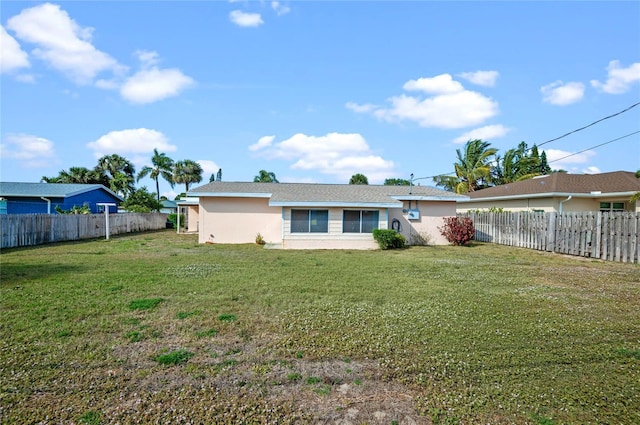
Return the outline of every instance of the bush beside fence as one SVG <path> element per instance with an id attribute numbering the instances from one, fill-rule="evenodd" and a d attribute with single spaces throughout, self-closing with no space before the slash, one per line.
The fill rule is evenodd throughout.
<path id="1" fill-rule="evenodd" d="M 7 248 L 37 245 L 48 243 L 106 237 L 106 222 L 104 214 L 77 215 L 45 214 L 11 214 L 9 215 L 0 215 L 0 248 Z M 162 213 L 121 213 L 109 215 L 109 235 L 165 229 L 168 214 Z"/>
<path id="2" fill-rule="evenodd" d="M 497 213 L 481 212 L 462 214 L 473 219 L 475 230 L 475 239 L 480 241 L 566 254 L 622 262 L 640 263 L 640 213 L 630 212 L 603 213 L 595 212 L 563 213 L 503 212 Z"/>

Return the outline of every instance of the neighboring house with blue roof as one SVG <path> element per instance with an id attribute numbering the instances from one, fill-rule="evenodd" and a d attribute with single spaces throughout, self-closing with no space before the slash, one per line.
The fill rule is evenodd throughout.
<path id="1" fill-rule="evenodd" d="M 94 213 L 104 212 L 104 208 L 98 205 L 102 203 L 116 204 L 116 206 L 110 206 L 109 211 L 113 213 L 117 212 L 117 205 L 124 200 L 111 190 L 100 184 L 75 184 L 7 182 L 0 182 L 0 214 L 20 214 L 47 213 L 52 214 L 56 213 L 56 206 L 64 210 L 71 210 L 74 206 L 81 207 L 86 206 Z"/>
<path id="2" fill-rule="evenodd" d="M 161 200 L 160 204 L 161 203 L 162 207 L 160 210 L 161 213 L 166 213 L 168 214 L 177 213 L 177 210 L 178 206 L 176 202 L 171 200 L 165 199 L 167 200 Z"/>

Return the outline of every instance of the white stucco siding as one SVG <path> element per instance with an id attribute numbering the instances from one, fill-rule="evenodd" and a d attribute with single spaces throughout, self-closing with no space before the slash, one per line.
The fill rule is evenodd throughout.
<path id="1" fill-rule="evenodd" d="M 278 207 L 269 207 L 267 198 L 241 198 L 219 197 L 200 198 L 199 223 L 199 243 L 226 243 L 232 244 L 245 243 L 255 243 L 257 232 L 261 234 L 267 243 L 280 243 L 282 239 L 282 209 Z"/>

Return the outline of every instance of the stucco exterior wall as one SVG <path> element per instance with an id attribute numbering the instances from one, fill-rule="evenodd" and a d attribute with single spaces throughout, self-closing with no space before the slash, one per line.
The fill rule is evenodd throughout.
<path id="1" fill-rule="evenodd" d="M 261 234 L 267 243 L 278 243 L 282 242 L 281 207 L 269 207 L 267 198 L 244 198 L 222 197 L 211 197 L 209 198 L 200 198 L 199 209 L 199 242 L 238 244 L 245 243 L 254 243 L 257 233 Z"/>
<path id="2" fill-rule="evenodd" d="M 199 229 L 199 209 L 197 205 L 190 205 L 186 207 L 187 223 L 187 232 L 197 232 Z"/>
<path id="3" fill-rule="evenodd" d="M 440 233 L 438 228 L 444 224 L 443 217 L 456 216 L 456 202 L 412 201 L 410 205 L 408 201 L 404 201 L 402 209 L 389 209 L 389 227 L 391 227 L 393 219 L 398 219 L 400 222 L 400 232 L 406 237 L 408 244 L 417 244 L 417 238 L 421 238 L 426 242 L 432 245 L 446 245 L 449 243 Z M 421 212 L 419 220 L 407 220 L 407 213 L 402 210 L 417 209 Z"/>

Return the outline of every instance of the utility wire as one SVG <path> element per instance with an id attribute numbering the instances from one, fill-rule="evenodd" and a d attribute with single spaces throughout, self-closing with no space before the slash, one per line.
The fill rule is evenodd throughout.
<path id="1" fill-rule="evenodd" d="M 572 153 L 563 157 L 547 162 L 550 163 L 556 162 L 587 151 L 606 145 L 633 135 L 640 133 L 640 130 L 633 132 L 623 136 L 617 138 L 597 145 L 583 150 L 578 152 Z"/>
<path id="2" fill-rule="evenodd" d="M 585 152 L 614 142 L 631 136 L 640 133 L 640 130 L 633 132 L 625 135 L 594 146 L 577 152 L 575 152 L 565 156 L 548 162 L 550 164 Z M 456 173 L 452 172 L 450 173 L 446 173 L 440 174 L 433 176 L 414 178 L 410 181 L 414 181 L 426 179 L 432 179 L 435 177 L 442 177 L 451 175 Z M 640 106 L 640 103 L 635 104 Z"/>
<path id="3" fill-rule="evenodd" d="M 538 147 L 556 141 L 574 133 L 578 132 L 594 125 L 600 122 L 611 118 L 619 115 L 626 112 L 639 105 L 640 105 L 640 102 L 638 102 L 617 113 L 607 116 L 591 123 L 585 126 L 569 132 L 563 135 L 544 142 L 537 145 Z"/>

